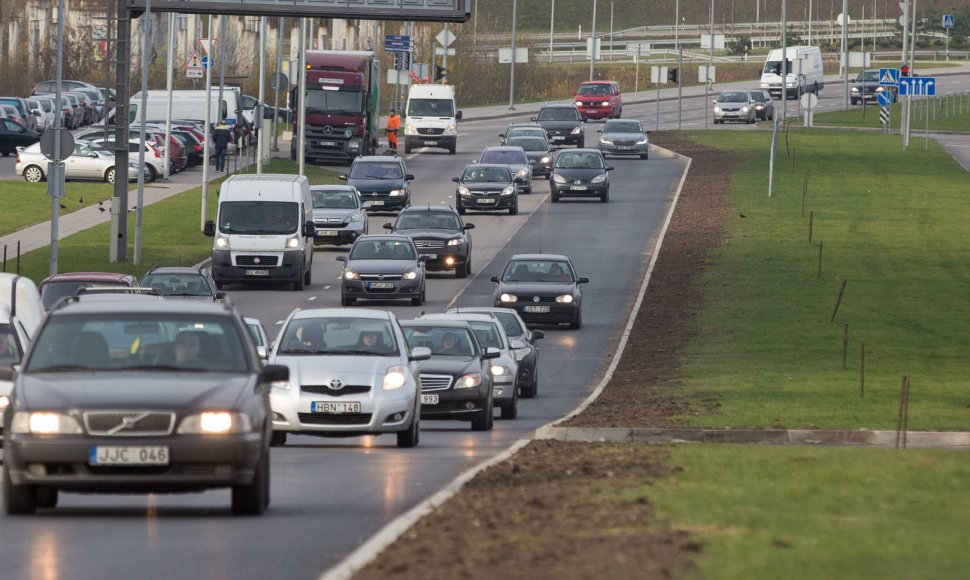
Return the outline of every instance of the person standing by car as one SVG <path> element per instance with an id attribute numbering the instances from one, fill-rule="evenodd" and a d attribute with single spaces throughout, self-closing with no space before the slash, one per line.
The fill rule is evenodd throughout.
<path id="1" fill-rule="evenodd" d="M 391 108 L 390 111 L 390 115 L 388 119 L 386 131 L 387 135 L 389 148 L 396 154 L 398 142 L 397 137 L 398 131 L 400 128 L 400 118 L 396 113 L 395 109 Z"/>
<path id="2" fill-rule="evenodd" d="M 229 142 L 232 140 L 232 133 L 229 129 L 224 120 L 220 120 L 219 124 L 214 129 L 212 138 L 215 149 L 215 169 L 219 172 L 224 172 L 225 168 L 226 154 Z"/>

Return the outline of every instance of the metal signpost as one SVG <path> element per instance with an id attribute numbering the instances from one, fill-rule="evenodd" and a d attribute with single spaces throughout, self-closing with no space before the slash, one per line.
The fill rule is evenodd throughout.
<path id="1" fill-rule="evenodd" d="M 949 34 L 949 30 L 954 27 L 954 15 L 950 14 L 947 14 L 942 16 L 942 26 L 946 32 L 946 41 L 945 48 L 946 62 L 949 62 L 948 44 Z"/>

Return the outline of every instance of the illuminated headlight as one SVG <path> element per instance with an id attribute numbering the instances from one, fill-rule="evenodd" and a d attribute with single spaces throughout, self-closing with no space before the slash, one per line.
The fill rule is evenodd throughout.
<path id="1" fill-rule="evenodd" d="M 613 141 L 610 139 L 605 138 L 601 137 L 600 139 L 600 143 L 604 145 L 613 145 Z"/>
<path id="2" fill-rule="evenodd" d="M 573 303 L 574 299 L 571 294 L 561 295 L 556 297 L 556 303 L 563 303 L 568 304 Z"/>
<path id="3" fill-rule="evenodd" d="M 215 246 L 220 249 L 229 249 L 229 241 L 228 237 L 220 236 L 215 237 Z"/>
<path id="4" fill-rule="evenodd" d="M 456 125 L 454 124 L 450 124 L 445 130 L 445 134 L 451 135 L 452 134 L 456 134 Z"/>
<path id="5" fill-rule="evenodd" d="M 9 396 L 5 395 L 0 395 L 0 412 L 2 412 L 8 406 L 10 401 Z"/>
<path id="6" fill-rule="evenodd" d="M 591 183 L 601 183 L 605 181 L 606 179 L 606 173 L 598 175 L 591 179 Z"/>
<path id="7" fill-rule="evenodd" d="M 249 432 L 253 430 L 253 423 L 245 414 L 222 411 L 206 411 L 198 414 L 187 416 L 182 422 L 178 430 L 178 434 L 221 434 Z"/>
<path id="8" fill-rule="evenodd" d="M 459 195 L 465 196 L 469 196 L 470 195 L 470 191 L 464 186 L 459 186 L 458 191 Z"/>
<path id="9" fill-rule="evenodd" d="M 344 270 L 343 278 L 346 280 L 355 280 L 359 279 L 359 275 L 356 271 L 349 269 Z"/>
<path id="10" fill-rule="evenodd" d="M 482 375 L 479 373 L 472 373 L 459 377 L 454 384 L 454 389 L 471 388 L 478 387 L 482 382 Z"/>
<path id="11" fill-rule="evenodd" d="M 392 190 L 389 192 L 389 196 L 394 197 L 400 196 L 404 196 L 406 192 L 402 189 L 398 189 L 396 190 Z"/>
<path id="12" fill-rule="evenodd" d="M 793 87 L 797 86 L 797 82 L 795 81 L 787 81 L 786 84 L 786 86 L 790 88 Z"/>
<path id="13" fill-rule="evenodd" d="M 459 246 L 463 242 L 462 238 L 454 238 L 449 240 L 448 240 L 446 245 L 449 246 Z"/>
<path id="14" fill-rule="evenodd" d="M 352 223 L 360 221 L 360 215 L 355 213 L 348 216 L 343 220 L 346 223 Z"/>
<path id="15" fill-rule="evenodd" d="M 491 373 L 493 377 L 499 377 L 503 376 L 510 375 L 512 371 L 507 367 L 502 365 L 494 364 L 490 366 Z"/>
<path id="16" fill-rule="evenodd" d="M 404 386 L 406 382 L 406 369 L 402 366 L 393 366 L 388 370 L 383 379 L 382 388 L 386 391 L 398 389 Z"/>
<path id="17" fill-rule="evenodd" d="M 405 272 L 404 271 L 403 277 L 404 279 L 409 280 L 413 280 L 417 278 L 418 274 L 416 270 L 409 270 Z"/>
<path id="18" fill-rule="evenodd" d="M 523 359 L 527 357 L 529 353 L 529 349 L 514 349 L 513 352 L 514 361 L 519 362 L 523 360 Z"/>
<path id="19" fill-rule="evenodd" d="M 882 92 L 886 90 L 886 87 L 882 86 L 880 86 L 875 89 L 875 92 Z"/>
<path id="20" fill-rule="evenodd" d="M 581 127 L 575 127 L 571 132 L 572 135 L 577 135 L 581 133 L 582 131 Z"/>
<path id="21" fill-rule="evenodd" d="M 349 142 L 348 141 L 347 149 L 349 150 L 356 151 L 361 149 L 361 142 L 358 140 L 353 140 Z"/>
<path id="22" fill-rule="evenodd" d="M 449 256 L 444 259 L 446 266 L 452 266 L 454 265 L 456 261 L 455 261 L 454 257 L 450 256 Z"/>
<path id="23" fill-rule="evenodd" d="M 271 389 L 291 390 L 291 385 L 290 381 L 275 381 L 270 384 Z"/>
<path id="24" fill-rule="evenodd" d="M 540 159 L 540 163 L 543 164 L 547 164 L 551 162 L 551 157 L 549 156 L 544 156 Z"/>
<path id="25" fill-rule="evenodd" d="M 82 434 L 82 428 L 76 419 L 66 414 L 53 412 L 18 412 L 14 416 L 10 426 L 10 432 L 24 434 L 28 433 L 39 434 Z"/>
<path id="26" fill-rule="evenodd" d="M 860 92 L 858 87 L 853 86 L 853 87 L 850 88 L 850 92 L 853 93 L 858 93 Z"/>
<path id="27" fill-rule="evenodd" d="M 552 179 L 552 181 L 558 184 L 562 184 L 566 183 L 566 179 L 562 176 L 559 174 L 553 174 Z"/>
<path id="28" fill-rule="evenodd" d="M 643 138 L 637 140 L 636 143 L 638 145 L 644 145 L 648 144 L 648 139 L 647 137 L 643 137 Z"/>
<path id="29" fill-rule="evenodd" d="M 515 192 L 515 188 L 513 186 L 509 186 L 509 187 L 504 188 L 501 193 L 501 196 L 507 196 L 511 195 Z"/>
<path id="30" fill-rule="evenodd" d="M 750 107 L 748 106 L 744 106 L 743 108 L 742 106 L 741 112 L 746 113 L 749 111 Z"/>
<path id="31" fill-rule="evenodd" d="M 498 299 L 502 302 L 509 303 L 518 301 L 518 296 L 507 293 L 502 293 Z"/>
<path id="32" fill-rule="evenodd" d="M 291 249 L 300 247 L 300 239 L 294 236 L 287 239 L 285 247 Z"/>
<path id="33" fill-rule="evenodd" d="M 528 168 L 523 168 L 518 171 L 517 171 L 516 175 L 519 177 L 527 177 L 529 173 Z"/>
<path id="34" fill-rule="evenodd" d="M 602 101 L 599 105 L 605 107 L 610 105 L 610 102 L 608 101 Z"/>
<path id="35" fill-rule="evenodd" d="M 406 122 L 404 130 L 406 136 L 407 135 L 416 135 L 417 133 L 417 129 L 411 124 Z"/>
<path id="36" fill-rule="evenodd" d="M 719 106 L 715 105 L 714 110 L 715 113 L 719 114 L 723 111 L 722 110 Z"/>

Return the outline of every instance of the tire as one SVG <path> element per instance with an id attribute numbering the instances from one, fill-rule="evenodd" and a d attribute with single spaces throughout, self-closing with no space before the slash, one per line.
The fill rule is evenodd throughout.
<path id="1" fill-rule="evenodd" d="M 642 153 L 641 155 L 640 153 L 640 158 L 643 159 L 648 159 L 649 156 L 648 153 Z"/>
<path id="2" fill-rule="evenodd" d="M 857 105 L 859 103 L 858 99 L 851 99 L 851 105 Z"/>
<path id="3" fill-rule="evenodd" d="M 216 289 L 219 290 L 223 290 L 224 288 L 225 283 L 221 281 L 215 281 Z"/>
<path id="4" fill-rule="evenodd" d="M 285 446 L 287 439 L 287 432 L 283 431 L 273 431 L 271 436 L 270 445 L 273 447 Z"/>
<path id="5" fill-rule="evenodd" d="M 306 285 L 305 282 L 305 275 L 293 282 L 293 289 L 296 291 L 300 291 L 304 290 Z"/>
<path id="6" fill-rule="evenodd" d="M 37 490 L 33 486 L 25 485 L 13 485 L 10 479 L 7 464 L 5 460 L 3 470 L 3 510 L 5 514 L 12 515 L 29 515 L 35 513 L 37 508 Z"/>
<path id="7" fill-rule="evenodd" d="M 307 270 L 304 276 L 304 283 L 307 287 L 311 285 L 312 271 L 312 259 L 311 261 L 311 267 L 307 269 Z"/>
<path id="8" fill-rule="evenodd" d="M 470 256 L 465 262 L 455 269 L 455 278 L 466 278 L 470 273 Z"/>
<path id="9" fill-rule="evenodd" d="M 568 324 L 571 329 L 577 329 L 581 328 L 582 324 L 582 310 L 580 309 L 577 314 L 573 321 Z"/>
<path id="10" fill-rule="evenodd" d="M 269 486 L 270 478 L 269 453 L 265 452 L 260 459 L 256 467 L 252 483 L 248 485 L 232 486 L 231 512 L 237 515 L 259 515 L 264 512 L 269 502 Z"/>
<path id="11" fill-rule="evenodd" d="M 415 412 L 412 422 L 407 431 L 397 432 L 397 448 L 413 448 L 418 446 L 420 437 L 420 412 Z"/>
<path id="12" fill-rule="evenodd" d="M 465 215 L 466 211 L 464 207 L 460 204 L 456 202 L 456 209 L 460 216 L 461 215 Z"/>
<path id="13" fill-rule="evenodd" d="M 524 398 L 535 398 L 538 393 L 538 378 L 537 376 L 538 364 L 537 367 L 533 372 L 531 384 L 527 387 L 523 388 L 521 395 Z"/>
<path id="14" fill-rule="evenodd" d="M 511 206 L 510 206 L 508 211 L 509 215 L 517 215 L 518 211 L 518 204 L 516 199 L 516 202 Z"/>
<path id="15" fill-rule="evenodd" d="M 55 508 L 58 502 L 58 490 L 53 488 L 38 488 L 36 492 L 36 504 L 38 508 L 42 508 L 51 509 Z"/>
<path id="16" fill-rule="evenodd" d="M 410 154 L 412 150 L 411 146 L 405 140 L 404 150 L 405 154 Z"/>
<path id="17" fill-rule="evenodd" d="M 43 170 L 39 167 L 34 165 L 31 165 L 26 168 L 23 173 L 25 180 L 32 183 L 37 183 L 45 180 L 45 176 Z"/>
<path id="18" fill-rule="evenodd" d="M 149 182 L 154 182 L 157 180 L 158 174 L 157 170 L 153 166 L 149 164 L 148 166 L 149 172 Z"/>
<path id="19" fill-rule="evenodd" d="M 609 202 L 609 190 L 600 195 L 600 201 L 603 203 Z"/>
<path id="20" fill-rule="evenodd" d="M 551 193 L 551 200 L 554 204 L 555 203 L 559 201 L 559 192 L 552 188 Z"/>
<path id="21" fill-rule="evenodd" d="M 511 420 L 517 418 L 518 393 L 518 389 L 513 388 L 513 400 L 509 403 L 504 404 L 501 408 L 500 416 L 502 420 Z"/>
<path id="22" fill-rule="evenodd" d="M 110 167 L 105 173 L 104 177 L 104 181 L 110 184 L 115 184 L 115 176 L 116 172 L 114 167 Z"/>
<path id="23" fill-rule="evenodd" d="M 411 304 L 414 306 L 420 306 L 425 300 L 425 290 L 426 289 L 422 288 L 420 295 L 411 299 Z"/>
<path id="24" fill-rule="evenodd" d="M 448 150 L 449 154 L 454 155 L 456 154 L 456 145 L 454 145 L 448 148 Z"/>
<path id="25" fill-rule="evenodd" d="M 490 401 L 485 410 L 483 410 L 479 417 L 471 421 L 471 429 L 474 431 L 491 431 L 493 427 L 493 412 L 491 403 Z"/>
<path id="26" fill-rule="evenodd" d="M 344 296 L 342 298 L 342 305 L 345 306 L 353 306 L 355 302 L 355 300 L 357 299 Z"/>

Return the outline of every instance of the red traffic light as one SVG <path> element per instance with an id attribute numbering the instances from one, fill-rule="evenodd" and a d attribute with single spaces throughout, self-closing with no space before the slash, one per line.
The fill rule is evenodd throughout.
<path id="1" fill-rule="evenodd" d="M 909 67 L 907 66 L 903 66 L 901 69 L 901 75 L 904 76 L 909 76 Z"/>

